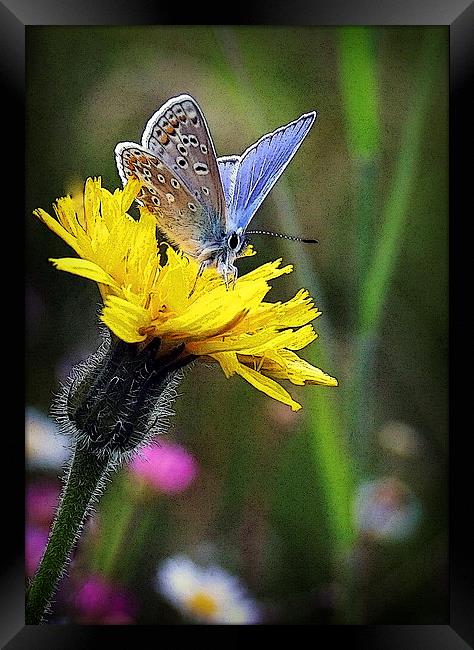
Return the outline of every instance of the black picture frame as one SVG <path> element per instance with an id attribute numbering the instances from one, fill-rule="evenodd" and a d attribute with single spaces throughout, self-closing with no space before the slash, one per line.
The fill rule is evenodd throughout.
<path id="1" fill-rule="evenodd" d="M 463 356 L 468 354 L 467 318 L 455 313 L 467 302 L 465 292 L 469 255 L 462 254 L 469 241 L 463 230 L 473 212 L 468 199 L 468 176 L 472 167 L 472 104 L 469 99 L 474 67 L 474 4 L 467 0 L 375 0 L 369 1 L 329 0 L 322 2 L 285 2 L 263 3 L 248 10 L 236 5 L 231 19 L 237 24 L 332 25 L 449 25 L 450 43 L 450 325 L 451 354 L 455 350 Z M 315 643 L 325 638 L 334 643 L 345 643 L 352 647 L 387 649 L 441 650 L 474 647 L 474 592 L 472 584 L 472 539 L 470 535 L 470 461 L 468 424 L 460 427 L 462 406 L 470 403 L 463 399 L 462 388 L 469 386 L 450 365 L 451 430 L 450 438 L 450 617 L 447 625 L 318 626 Z M 13 139 L 4 156 L 4 195 L 8 200 L 3 207 L 9 219 L 20 227 L 17 242 L 21 241 L 21 208 L 23 195 L 25 92 L 25 30 L 28 25 L 107 25 L 174 24 L 176 19 L 169 4 L 162 12 L 160 4 L 145 0 L 130 2 L 102 2 L 87 0 L 3 0 L 0 4 L 0 28 L 3 53 L 0 59 L 4 84 L 3 106 L 7 114 L 2 142 L 9 136 Z M 20 402 L 18 422 L 8 421 L 8 446 L 2 462 L 11 472 L 3 501 L 2 568 L 0 587 L 0 642 L 9 650 L 32 648 L 89 648 L 101 642 L 113 643 L 117 638 L 119 647 L 128 646 L 127 637 L 137 637 L 145 631 L 143 626 L 128 627 L 42 626 L 24 626 L 24 510 L 21 506 L 24 493 L 24 442 L 21 435 L 23 406 Z M 17 316 L 22 313 L 21 292 L 8 281 L 6 288 L 12 292 L 3 298 Z M 19 379 L 18 346 L 7 344 L 13 354 L 14 376 Z M 201 11 L 186 11 L 186 17 L 203 25 L 206 16 Z M 2 319 L 6 329 L 2 341 L 12 342 L 12 323 Z M 20 383 L 8 380 L 8 387 L 12 394 L 22 395 Z M 212 17 L 216 24 L 228 24 L 227 16 L 214 12 Z M 251 634 L 260 634 L 260 629 L 252 628 Z M 18 340 L 18 324 L 13 335 Z M 466 334 L 466 348 L 461 340 Z"/>

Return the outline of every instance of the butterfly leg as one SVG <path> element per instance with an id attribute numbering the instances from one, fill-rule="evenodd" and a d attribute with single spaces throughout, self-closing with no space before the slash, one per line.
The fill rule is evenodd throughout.
<path id="1" fill-rule="evenodd" d="M 233 290 L 235 287 L 238 275 L 238 269 L 234 266 L 230 264 L 229 268 L 224 268 L 223 273 L 224 280 L 226 285 L 226 289 L 229 290 L 230 283 Z"/>
<path id="2" fill-rule="evenodd" d="M 224 256 L 217 259 L 217 264 L 216 264 L 218 272 L 223 278 L 226 286 L 226 289 L 229 290 L 229 286 L 232 281 L 232 289 L 234 289 L 237 278 L 237 268 L 233 265 L 233 260 L 227 251 Z"/>
<path id="3" fill-rule="evenodd" d="M 205 262 L 201 262 L 194 284 L 191 291 L 188 296 L 188 299 L 193 294 L 196 288 L 198 280 L 202 275 L 205 269 L 208 265 L 208 261 L 203 261 Z"/>
<path id="4" fill-rule="evenodd" d="M 236 282 L 238 277 L 238 271 L 237 267 L 233 266 L 232 268 L 233 274 L 232 284 L 232 288 L 235 289 Z"/>
<path id="5" fill-rule="evenodd" d="M 229 288 L 229 283 L 227 269 L 225 269 L 223 273 L 223 276 L 226 287 L 226 290 L 230 289 Z"/>

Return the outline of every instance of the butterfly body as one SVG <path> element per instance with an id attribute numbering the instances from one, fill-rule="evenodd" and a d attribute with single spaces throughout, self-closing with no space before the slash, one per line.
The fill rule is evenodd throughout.
<path id="1" fill-rule="evenodd" d="M 140 143 L 122 142 L 116 146 L 115 152 L 118 169 L 124 185 L 131 175 L 142 181 L 142 188 L 136 200 L 156 216 L 158 227 L 171 242 L 200 262 L 201 270 L 213 264 L 228 282 L 228 276 L 238 277 L 234 263 L 247 245 L 245 234 L 248 224 L 261 203 L 292 158 L 315 119 L 316 112 L 306 114 L 294 122 L 263 137 L 242 155 L 217 158 L 213 142 L 203 114 L 195 100 L 189 95 L 179 95 L 165 103 L 148 121 Z"/>

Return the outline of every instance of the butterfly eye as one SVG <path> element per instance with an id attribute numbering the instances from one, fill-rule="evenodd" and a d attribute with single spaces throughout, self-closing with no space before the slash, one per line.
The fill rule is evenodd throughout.
<path id="1" fill-rule="evenodd" d="M 234 232 L 229 236 L 228 241 L 228 246 L 231 250 L 235 250 L 239 247 L 240 243 L 240 237 Z"/>

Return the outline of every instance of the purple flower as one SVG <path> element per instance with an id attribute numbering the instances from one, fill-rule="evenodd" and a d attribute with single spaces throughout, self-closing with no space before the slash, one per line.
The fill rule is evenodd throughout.
<path id="1" fill-rule="evenodd" d="M 38 566 L 44 551 L 48 538 L 48 530 L 34 526 L 28 525 L 25 534 L 25 568 L 28 576 L 33 576 Z"/>
<path id="2" fill-rule="evenodd" d="M 99 576 L 93 576 L 83 582 L 76 594 L 74 600 L 75 607 L 81 614 L 88 615 L 102 615 L 107 607 L 107 602 L 110 598 L 111 594 L 111 587 L 105 580 Z"/>
<path id="3" fill-rule="evenodd" d="M 40 526 L 49 527 L 53 519 L 58 502 L 60 487 L 56 483 L 49 481 L 33 482 L 27 486 L 26 495 L 26 509 L 27 519 L 30 524 Z"/>
<path id="4" fill-rule="evenodd" d="M 187 488 L 197 475 L 198 467 L 195 458 L 183 447 L 176 443 L 162 442 L 161 444 L 143 449 L 132 461 L 129 466 L 132 472 L 140 477 L 157 490 L 169 494 L 181 492 Z"/>
<path id="5" fill-rule="evenodd" d="M 83 623 L 94 623 L 125 624 L 133 622 L 136 609 L 136 605 L 131 596 L 122 587 L 108 582 L 104 577 L 97 575 L 90 575 L 82 582 L 73 599 L 74 605 L 79 621 Z"/>

